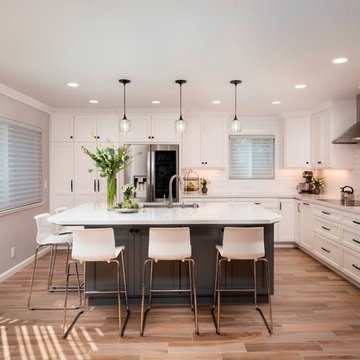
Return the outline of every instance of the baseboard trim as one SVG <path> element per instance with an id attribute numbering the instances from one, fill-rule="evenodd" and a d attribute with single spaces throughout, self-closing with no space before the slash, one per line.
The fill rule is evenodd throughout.
<path id="1" fill-rule="evenodd" d="M 4 281 L 8 278 L 16 273 L 22 269 L 26 266 L 30 264 L 34 261 L 35 255 L 33 255 L 13 267 L 1 274 L 0 275 L 0 283 Z M 49 248 L 45 248 L 41 250 L 40 250 L 38 254 L 38 257 L 42 257 L 44 255 L 48 252 L 49 252 Z"/>

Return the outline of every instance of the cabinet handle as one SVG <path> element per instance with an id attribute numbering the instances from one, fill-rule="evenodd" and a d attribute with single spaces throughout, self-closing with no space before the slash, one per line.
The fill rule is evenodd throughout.
<path id="1" fill-rule="evenodd" d="M 97 183 L 97 191 L 100 192 L 100 181 L 98 178 Z"/>
<path id="2" fill-rule="evenodd" d="M 139 233 L 139 229 L 135 229 L 134 231 L 136 234 Z"/>
<path id="3" fill-rule="evenodd" d="M 303 202 L 303 205 L 305 205 L 309 206 L 311 204 Z"/>
<path id="4" fill-rule="evenodd" d="M 353 224 L 354 223 L 358 225 L 360 225 L 360 222 L 353 220 Z"/>
<path id="5" fill-rule="evenodd" d="M 320 211 L 324 214 L 327 215 L 332 215 L 330 213 L 325 211 Z"/>
<path id="6" fill-rule="evenodd" d="M 151 136 L 148 136 L 149 139 L 151 139 Z"/>
<path id="7" fill-rule="evenodd" d="M 280 200 L 279 205 L 279 209 L 281 212 L 282 208 L 282 202 Z"/>
<path id="8" fill-rule="evenodd" d="M 129 233 L 133 233 L 134 231 L 134 229 L 130 229 L 129 232 Z"/>
<path id="9" fill-rule="evenodd" d="M 351 265 L 358 270 L 360 270 L 360 267 L 359 267 L 354 264 Z"/>
<path id="10" fill-rule="evenodd" d="M 204 162 L 201 162 L 201 164 L 204 164 Z"/>
<path id="11" fill-rule="evenodd" d="M 97 139 L 100 139 L 100 136 L 97 136 Z"/>
<path id="12" fill-rule="evenodd" d="M 71 192 L 73 192 L 73 180 L 72 178 L 70 184 Z"/>
<path id="13" fill-rule="evenodd" d="M 70 136 L 70 139 L 73 139 L 73 136 Z"/>
<path id="14" fill-rule="evenodd" d="M 323 228 L 325 230 L 329 231 L 332 230 L 326 227 L 322 226 L 321 226 L 321 228 Z"/>
<path id="15" fill-rule="evenodd" d="M 300 214 L 300 201 L 297 205 L 297 210 Z"/>
<path id="16" fill-rule="evenodd" d="M 150 137 L 153 139 L 154 139 L 154 136 Z"/>
<path id="17" fill-rule="evenodd" d="M 357 240 L 353 238 L 354 239 L 352 239 L 355 243 L 360 244 L 360 241 Z"/>
<path id="18" fill-rule="evenodd" d="M 261 202 L 254 202 L 255 205 L 261 205 Z"/>
<path id="19" fill-rule="evenodd" d="M 308 160 L 306 163 L 307 164 L 309 164 Z"/>
<path id="20" fill-rule="evenodd" d="M 207 164 L 207 162 L 204 163 Z"/>
<path id="21" fill-rule="evenodd" d="M 328 253 L 332 252 L 331 251 L 323 247 L 321 247 L 322 250 Z"/>
<path id="22" fill-rule="evenodd" d="M 94 178 L 94 183 L 93 184 L 94 188 L 94 192 L 96 192 L 96 181 Z"/>
<path id="23" fill-rule="evenodd" d="M 322 164 L 322 162 L 321 161 L 317 161 L 318 164 Z"/>

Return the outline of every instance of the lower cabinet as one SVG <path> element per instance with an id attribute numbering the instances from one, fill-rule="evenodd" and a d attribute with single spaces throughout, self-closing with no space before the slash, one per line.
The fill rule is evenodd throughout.
<path id="1" fill-rule="evenodd" d="M 302 234 L 302 204 L 300 200 L 295 200 L 294 204 L 295 208 L 294 215 L 294 241 L 298 244 L 302 243 L 301 242 Z"/>
<path id="2" fill-rule="evenodd" d="M 314 251 L 317 256 L 334 267 L 339 269 L 341 265 L 341 246 L 340 244 L 325 237 L 316 233 L 315 232 L 314 238 L 315 246 Z"/>
<path id="3" fill-rule="evenodd" d="M 281 242 L 285 243 L 289 243 L 294 241 L 294 228 L 293 205 L 293 199 L 279 199 L 279 210 L 278 212 L 282 217 L 279 222 L 279 233 L 277 241 L 281 243 Z"/>
<path id="4" fill-rule="evenodd" d="M 314 247 L 314 242 L 313 223 L 314 219 L 313 212 L 313 208 L 311 204 L 303 201 L 301 204 L 302 216 L 302 231 L 301 240 L 300 244 L 306 249 L 310 251 L 313 251 Z"/>
<path id="5" fill-rule="evenodd" d="M 347 275 L 352 278 L 356 281 L 360 283 L 360 253 L 344 247 L 342 253 L 342 271 Z"/>

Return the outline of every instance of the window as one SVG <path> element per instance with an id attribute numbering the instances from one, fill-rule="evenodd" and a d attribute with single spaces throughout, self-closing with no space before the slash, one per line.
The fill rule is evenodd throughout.
<path id="1" fill-rule="evenodd" d="M 42 134 L 40 129 L 10 120 L 0 117 L 0 211 L 12 209 L 31 204 L 37 203 L 42 201 Z"/>
<path id="2" fill-rule="evenodd" d="M 252 136 L 230 135 L 229 140 L 230 147 L 229 152 L 229 179 L 274 179 L 274 146 L 275 140 L 274 136 Z"/>

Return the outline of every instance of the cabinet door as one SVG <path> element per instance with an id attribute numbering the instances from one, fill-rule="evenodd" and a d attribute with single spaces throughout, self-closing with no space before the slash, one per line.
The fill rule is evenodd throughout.
<path id="1" fill-rule="evenodd" d="M 187 123 L 187 131 L 183 133 L 182 146 L 182 168 L 198 168 L 203 166 L 201 163 L 205 161 L 202 158 L 202 120 L 194 120 Z"/>
<path id="2" fill-rule="evenodd" d="M 302 207 L 301 205 L 302 213 L 302 232 L 301 245 L 308 249 L 308 250 L 313 251 L 314 247 L 314 241 L 313 224 L 314 220 L 313 211 L 312 207 L 310 203 L 302 202 Z"/>
<path id="3" fill-rule="evenodd" d="M 103 116 L 98 116 L 97 119 L 97 136 L 99 136 L 99 140 L 103 142 L 103 143 L 108 139 L 109 139 L 114 142 L 118 142 L 119 140 L 119 116 L 115 115 L 105 115 Z"/>
<path id="4" fill-rule="evenodd" d="M 95 202 L 97 193 L 97 180 L 95 167 L 93 161 L 90 157 L 85 154 L 81 148 L 82 144 L 80 143 L 76 143 L 74 153 L 75 153 L 74 172 L 74 181 L 75 203 L 76 206 L 86 202 Z M 91 152 L 95 152 L 95 145 L 84 144 Z M 95 169 L 91 172 L 89 172 L 89 169 Z"/>
<path id="5" fill-rule="evenodd" d="M 310 147 L 311 143 L 310 134 L 310 117 L 297 117 L 295 118 L 288 118 L 284 120 L 285 124 L 284 129 L 285 130 L 284 137 L 284 167 L 287 168 L 301 168 L 301 169 L 310 167 Z"/>
<path id="6" fill-rule="evenodd" d="M 223 121 L 206 120 L 204 124 L 204 136 L 202 137 L 204 149 L 204 160 L 206 167 L 219 168 L 225 168 L 225 148 L 224 150 L 225 142 L 225 125 Z"/>
<path id="7" fill-rule="evenodd" d="M 143 115 L 133 116 L 132 114 L 127 116 L 131 123 L 131 131 L 127 132 L 123 134 L 123 138 L 124 142 L 128 143 L 145 142 L 151 142 L 151 117 Z"/>
<path id="8" fill-rule="evenodd" d="M 282 217 L 279 222 L 279 242 L 292 242 L 293 240 L 293 200 L 291 199 L 280 199 L 279 204 L 279 213 Z"/>
<path id="9" fill-rule="evenodd" d="M 312 121 L 312 168 L 326 168 L 331 167 L 331 111 L 329 110 L 317 114 L 313 116 Z"/>
<path id="10" fill-rule="evenodd" d="M 50 164 L 51 168 L 51 208 L 52 212 L 56 208 L 65 206 L 68 207 L 73 207 L 73 199 L 74 181 L 73 177 L 74 165 L 73 143 L 53 143 L 51 149 L 51 162 Z"/>
<path id="11" fill-rule="evenodd" d="M 177 119 L 176 115 L 172 116 L 170 115 L 164 116 L 152 116 L 152 126 L 151 135 L 153 136 L 152 141 L 158 143 L 174 143 L 179 142 L 180 138 L 180 133 L 176 132 L 175 127 L 175 122 Z"/>
<path id="12" fill-rule="evenodd" d="M 295 202 L 294 221 L 294 241 L 299 244 L 301 243 L 302 227 L 302 208 L 301 201 L 296 200 Z"/>
<path id="13" fill-rule="evenodd" d="M 89 142 L 93 141 L 91 134 L 92 132 L 96 137 L 97 133 L 96 120 L 96 116 L 95 116 L 78 115 L 74 117 L 75 142 Z"/>
<path id="14" fill-rule="evenodd" d="M 73 130 L 73 116 L 71 115 L 67 116 L 67 115 L 62 116 L 58 116 L 56 115 L 51 117 L 51 140 L 53 141 L 72 142 L 73 140 L 74 135 Z"/>

